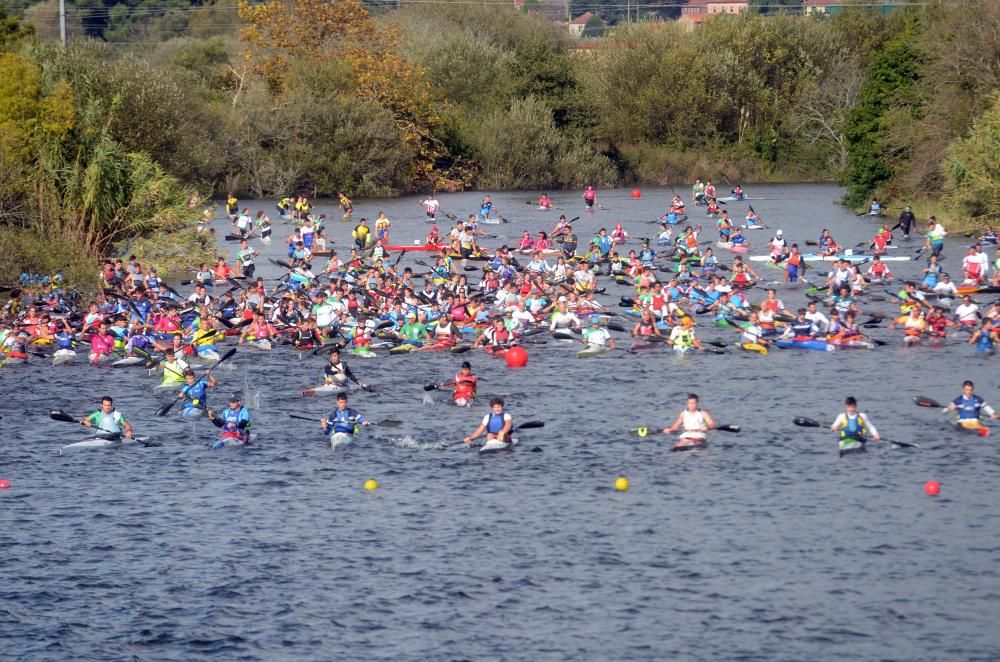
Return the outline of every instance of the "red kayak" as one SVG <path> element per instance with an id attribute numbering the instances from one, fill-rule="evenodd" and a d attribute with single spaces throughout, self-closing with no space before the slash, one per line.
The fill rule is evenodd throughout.
<path id="1" fill-rule="evenodd" d="M 399 251 L 403 252 L 412 251 L 417 251 L 438 252 L 442 249 L 450 249 L 450 244 L 424 244 L 422 245 L 386 245 L 382 247 L 388 251 Z"/>

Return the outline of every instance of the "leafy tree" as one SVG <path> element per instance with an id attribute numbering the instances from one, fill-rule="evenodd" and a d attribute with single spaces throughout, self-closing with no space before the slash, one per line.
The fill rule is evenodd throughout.
<path id="1" fill-rule="evenodd" d="M 909 93 L 920 76 L 921 55 L 912 45 L 912 34 L 905 33 L 889 41 L 883 50 L 875 55 L 868 67 L 865 82 L 861 88 L 856 106 L 848 112 L 845 123 L 845 133 L 848 151 L 848 168 L 842 178 L 848 189 L 845 203 L 858 206 L 874 191 L 891 180 L 895 171 L 886 148 L 887 119 L 894 105 Z"/>
<path id="2" fill-rule="evenodd" d="M 1000 217 L 1000 96 L 994 95 L 989 108 L 984 115 L 975 121 L 968 136 L 955 142 L 949 151 L 945 166 L 949 201 L 966 213 L 984 223 L 995 223 Z"/>
<path id="3" fill-rule="evenodd" d="M 0 51 L 8 49 L 17 42 L 33 34 L 34 30 L 33 26 L 23 23 L 19 16 L 11 15 L 7 14 L 3 0 L 0 0 Z"/>

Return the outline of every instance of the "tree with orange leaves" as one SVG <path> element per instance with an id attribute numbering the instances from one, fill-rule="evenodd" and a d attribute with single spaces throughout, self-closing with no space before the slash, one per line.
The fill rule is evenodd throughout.
<path id="1" fill-rule="evenodd" d="M 273 0 L 258 5 L 240 0 L 240 16 L 247 24 L 240 37 L 248 46 L 245 56 L 257 74 L 263 77 L 273 92 L 280 92 L 284 86 L 284 76 L 292 59 L 337 59 L 348 65 L 354 88 L 349 92 L 360 98 L 377 102 L 391 112 L 408 146 L 415 155 L 412 177 L 415 184 L 448 190 L 465 187 L 470 181 L 468 168 L 459 165 L 438 173 L 437 164 L 453 162 L 447 150 L 431 133 L 441 120 L 432 107 L 430 88 L 423 71 L 400 56 L 391 46 L 401 38 L 396 30 L 379 27 L 358 0 Z"/>

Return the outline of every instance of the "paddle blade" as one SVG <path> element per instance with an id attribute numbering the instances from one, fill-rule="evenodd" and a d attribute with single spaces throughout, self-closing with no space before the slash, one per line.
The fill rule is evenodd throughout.
<path id="1" fill-rule="evenodd" d="M 721 431 L 728 432 L 737 433 L 741 431 L 741 426 L 737 424 L 725 424 L 723 425 L 719 425 L 715 428 Z"/>
<path id="2" fill-rule="evenodd" d="M 437 384 L 426 384 L 428 385 L 424 385 L 423 390 L 426 391 L 431 391 L 435 390 L 439 388 Z"/>
<path id="3" fill-rule="evenodd" d="M 634 434 L 639 437 L 642 438 L 646 437 L 649 431 L 648 426 L 639 426 L 641 427 L 634 428 L 630 430 L 630 433 Z"/>
<path id="4" fill-rule="evenodd" d="M 402 421 L 398 419 L 393 418 L 389 418 L 378 422 L 377 425 L 381 426 L 394 427 L 401 425 Z"/>
<path id="5" fill-rule="evenodd" d="M 920 407 L 937 408 L 943 408 L 943 406 L 935 400 L 922 396 L 914 396 L 913 400 L 916 405 Z"/>
<path id="6" fill-rule="evenodd" d="M 237 352 L 237 348 L 234 347 L 229 350 L 214 364 L 213 368 L 218 366 L 225 361 L 233 356 Z"/>
<path id="7" fill-rule="evenodd" d="M 320 420 L 317 418 L 294 414 L 287 414 L 291 418 L 309 421 L 317 422 Z"/>
<path id="8" fill-rule="evenodd" d="M 77 419 L 63 411 L 58 410 L 54 410 L 50 412 L 49 417 L 53 420 L 64 422 L 68 422 L 75 423 L 79 422 Z"/>
<path id="9" fill-rule="evenodd" d="M 175 403 L 180 399 L 178 398 L 174 398 L 155 412 L 155 416 L 161 417 L 166 416 L 173 407 Z"/>
<path id="10" fill-rule="evenodd" d="M 528 429 L 539 428 L 544 427 L 545 423 L 544 421 L 539 421 L 528 421 L 520 424 L 516 426 L 516 430 Z"/>
<path id="11" fill-rule="evenodd" d="M 805 427 L 814 427 L 816 428 L 821 427 L 821 424 L 817 421 L 813 419 L 805 417 L 794 417 L 793 423 L 798 426 Z"/>

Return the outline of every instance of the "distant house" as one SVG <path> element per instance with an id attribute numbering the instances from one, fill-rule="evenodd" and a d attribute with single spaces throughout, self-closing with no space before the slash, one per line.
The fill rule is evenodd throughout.
<path id="1" fill-rule="evenodd" d="M 587 12 L 566 23 L 570 34 L 575 37 L 594 36 L 598 35 L 594 33 L 601 33 L 606 25 L 603 20 L 592 12 Z M 592 31 L 587 30 L 588 23 L 592 26 Z M 599 26 L 595 28 L 595 24 Z"/>
<path id="2" fill-rule="evenodd" d="M 689 31 L 701 25 L 703 21 L 714 15 L 725 14 L 738 14 L 749 9 L 749 0 L 688 0 L 688 4 L 681 8 L 681 15 L 678 21 L 683 24 Z"/>

